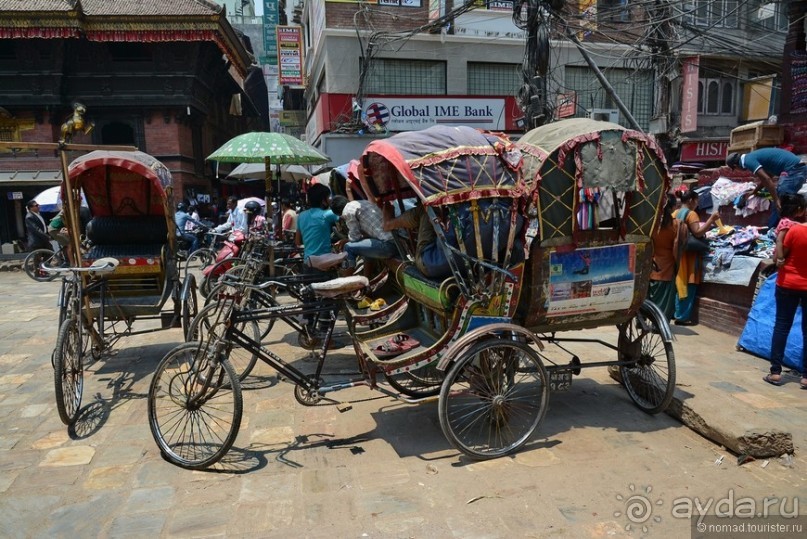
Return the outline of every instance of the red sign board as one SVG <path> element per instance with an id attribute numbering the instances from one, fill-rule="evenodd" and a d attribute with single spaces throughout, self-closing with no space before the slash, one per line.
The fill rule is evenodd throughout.
<path id="1" fill-rule="evenodd" d="M 682 64 L 683 75 L 681 123 L 680 132 L 685 133 L 697 130 L 698 104 L 699 57 L 691 57 L 683 59 Z"/>
<path id="2" fill-rule="evenodd" d="M 576 92 L 570 91 L 571 92 L 560 93 L 557 95 L 556 114 L 558 118 L 565 118 L 574 116 L 576 112 Z"/>
<path id="3" fill-rule="evenodd" d="M 719 139 L 717 140 L 707 140 L 686 142 L 682 142 L 680 162 L 693 162 L 724 161 L 728 152 L 729 140 L 725 139 Z"/>

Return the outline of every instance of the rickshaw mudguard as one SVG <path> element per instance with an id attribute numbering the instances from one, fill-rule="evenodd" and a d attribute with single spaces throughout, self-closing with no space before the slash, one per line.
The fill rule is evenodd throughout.
<path id="1" fill-rule="evenodd" d="M 544 346 L 539 337 L 528 329 L 510 322 L 495 322 L 497 323 L 484 324 L 469 332 L 461 337 L 448 348 L 437 364 L 437 369 L 441 371 L 445 371 L 457 360 L 461 353 L 476 343 L 488 339 L 497 339 L 502 338 L 497 334 L 504 334 L 508 333 L 515 337 L 521 337 L 527 342 L 536 345 L 540 351 L 544 351 Z"/>
<path id="2" fill-rule="evenodd" d="M 668 343 L 672 343 L 675 339 L 675 337 L 671 330 L 671 328 L 666 316 L 656 304 L 647 298 L 642 304 L 639 312 L 650 316 L 656 324 L 660 333 L 663 342 Z"/>

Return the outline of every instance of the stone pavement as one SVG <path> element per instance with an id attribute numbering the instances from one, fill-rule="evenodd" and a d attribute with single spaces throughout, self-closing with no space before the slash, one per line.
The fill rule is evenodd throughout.
<path id="1" fill-rule="evenodd" d="M 57 283 L 35 283 L 20 273 L 0 273 L 0 519 L 5 537 L 569 537 L 680 537 L 689 532 L 690 520 L 673 517 L 671 509 L 684 499 L 781 498 L 791 510 L 796 496 L 801 514 L 807 513 L 807 393 L 793 383 L 777 388 L 761 382 L 768 363 L 736 351 L 732 337 L 701 327 L 675 328 L 679 399 L 701 412 L 709 408 L 720 411 L 722 423 L 789 431 L 796 449 L 795 457 L 758 459 L 738 467 L 735 456 L 666 415 L 649 416 L 636 409 L 623 389 L 602 369 L 584 370 L 568 392 L 551 394 L 548 414 L 531 443 L 514 457 L 484 462 L 468 461 L 449 446 L 441 432 L 434 402 L 411 407 L 360 387 L 335 395 L 342 400 L 355 400 L 350 412 L 340 413 L 336 406 L 303 407 L 294 402 L 293 389 L 262 364 L 246 383 L 244 420 L 235 446 L 214 471 L 190 472 L 163 461 L 148 429 L 146 399 L 150 375 L 160 358 L 181 340 L 179 329 L 122 339 L 115 355 L 90 365 L 85 375 L 83 414 L 73 433 L 60 423 L 55 407 L 50 356 L 55 340 Z M 295 336 L 278 325 L 269 336 L 270 348 L 307 369 L 306 353 L 294 346 Z M 586 345 L 573 349 L 584 361 L 612 358 L 614 352 L 600 346 Z M 351 368 L 349 348 L 334 351 L 330 366 Z M 630 513 L 629 498 L 647 502 L 643 518 Z M 616 329 L 603 328 L 587 333 L 615 341 Z"/>

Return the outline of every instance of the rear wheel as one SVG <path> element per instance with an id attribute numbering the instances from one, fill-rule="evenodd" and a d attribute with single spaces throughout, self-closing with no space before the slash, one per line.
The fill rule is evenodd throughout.
<path id="1" fill-rule="evenodd" d="M 186 337 L 187 341 L 215 342 L 225 331 L 225 324 L 229 316 L 231 302 L 225 303 L 212 303 L 204 307 L 190 323 Z M 240 380 L 246 379 L 253 369 L 257 362 L 257 355 L 242 348 L 233 345 L 228 356 L 229 361 Z M 256 342 L 260 343 L 260 332 L 257 322 L 240 322 L 236 329 L 245 333 L 247 337 Z M 212 330 L 215 335 L 210 335 Z"/>
<path id="2" fill-rule="evenodd" d="M 495 338 L 479 342 L 461 355 L 450 370 L 442 385 L 438 407 L 441 427 L 446 437 L 453 446 L 474 459 L 489 459 L 513 453 L 525 444 L 541 422 L 546 412 L 549 393 L 548 376 L 538 354 L 523 342 Z"/>
<path id="3" fill-rule="evenodd" d="M 53 357 L 55 391 L 57 408 L 61 421 L 66 425 L 72 425 L 77 418 L 82 398 L 83 386 L 83 347 L 78 317 L 66 319 L 61 325 L 57 339 Z"/>
<path id="4" fill-rule="evenodd" d="M 205 344 L 194 342 L 183 344 L 175 348 L 164 357 L 156 369 L 150 386 L 148 399 L 149 424 L 154 439 L 164 456 L 171 462 L 179 466 L 192 469 L 204 469 L 219 461 L 229 450 L 236 439 L 240 426 L 243 404 L 240 384 L 228 360 L 212 361 L 213 351 Z"/>
<path id="5" fill-rule="evenodd" d="M 621 379 L 630 397 L 638 407 L 647 413 L 654 414 L 664 411 L 669 405 L 674 395 L 676 372 L 672 343 L 665 342 L 659 329 L 661 322 L 653 311 L 641 309 L 636 316 L 619 328 L 618 351 L 620 361 L 633 361 L 633 365 L 620 367 Z"/>
<path id="6" fill-rule="evenodd" d="M 52 263 L 56 263 L 54 252 L 49 249 L 36 249 L 27 255 L 23 263 L 23 267 L 26 274 L 32 279 L 39 282 L 45 282 L 52 281 L 58 274 L 42 271 L 41 264 L 50 264 L 52 259 L 54 259 Z"/>

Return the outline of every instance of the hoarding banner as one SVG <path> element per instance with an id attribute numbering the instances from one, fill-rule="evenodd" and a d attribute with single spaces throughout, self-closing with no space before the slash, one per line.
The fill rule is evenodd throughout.
<path id="1" fill-rule="evenodd" d="M 383 96 L 368 96 L 365 100 L 364 114 L 366 122 L 372 125 L 383 125 L 388 131 L 409 131 L 420 130 L 435 125 L 447 125 L 454 126 L 467 125 L 484 129 L 505 130 L 505 99 L 449 98 L 390 98 Z"/>
<path id="2" fill-rule="evenodd" d="M 277 48 L 279 55 L 279 84 L 282 86 L 303 86 L 304 82 L 303 69 L 303 52 L 302 27 L 298 26 L 276 26 L 276 32 Z"/>
<path id="3" fill-rule="evenodd" d="M 680 131 L 682 133 L 692 132 L 697 130 L 698 109 L 698 90 L 699 68 L 699 57 L 684 58 L 682 62 L 683 75 L 681 124 Z"/>

